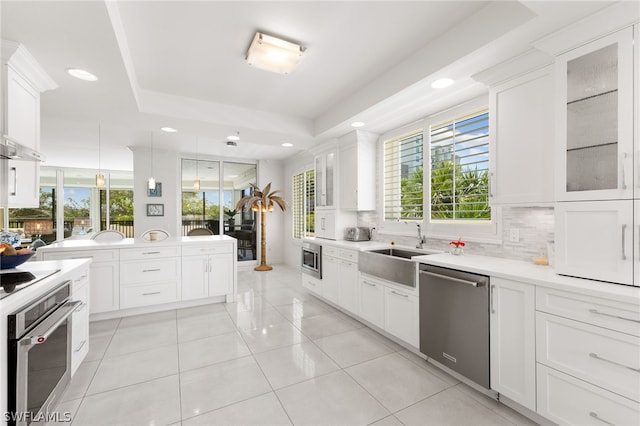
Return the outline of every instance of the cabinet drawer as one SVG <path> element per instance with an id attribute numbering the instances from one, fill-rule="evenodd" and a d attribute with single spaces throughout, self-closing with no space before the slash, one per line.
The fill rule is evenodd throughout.
<path id="1" fill-rule="evenodd" d="M 302 276 L 302 286 L 311 291 L 315 293 L 320 295 L 322 292 L 322 281 L 309 275 L 303 273 Z"/>
<path id="2" fill-rule="evenodd" d="M 75 298 L 76 292 L 80 291 L 84 287 L 86 287 L 89 283 L 89 269 L 86 269 L 79 272 L 72 277 L 72 292 Z"/>
<path id="3" fill-rule="evenodd" d="M 640 424 L 640 404 L 587 383 L 575 378 L 539 364 L 537 364 L 537 410 L 540 415 L 560 425 L 591 425 L 598 426 L 609 425 L 628 426 Z"/>
<path id="4" fill-rule="evenodd" d="M 640 345 L 636 337 L 544 313 L 536 312 L 536 360 L 541 363 L 636 401 L 640 401 Z"/>
<path id="5" fill-rule="evenodd" d="M 120 292 L 120 308 L 128 308 L 166 303 L 177 301 L 177 285 L 174 281 L 170 283 L 162 283 L 147 285 L 123 287 Z"/>
<path id="6" fill-rule="evenodd" d="M 120 255 L 123 260 L 137 260 L 170 257 L 180 257 L 180 247 L 174 246 L 161 246 L 159 247 L 131 248 L 132 249 L 121 249 Z"/>
<path id="7" fill-rule="evenodd" d="M 338 249 L 335 247 L 323 245 L 322 248 L 322 254 L 324 255 L 336 257 L 338 256 Z"/>
<path id="8" fill-rule="evenodd" d="M 542 311 L 622 332 L 640 336 L 640 307 L 636 305 L 567 292 L 558 290 L 539 287 L 536 293 L 536 310 Z"/>
<path id="9" fill-rule="evenodd" d="M 358 252 L 353 250 L 348 250 L 340 249 L 338 252 L 338 256 L 342 259 L 352 261 L 357 263 L 358 259 Z"/>
<path id="10" fill-rule="evenodd" d="M 159 259 L 143 261 L 129 261 L 121 263 L 120 274 L 120 281 L 121 285 L 136 284 L 141 284 L 162 281 L 173 280 L 177 281 L 178 277 L 178 258 L 171 259 Z"/>
<path id="11" fill-rule="evenodd" d="M 119 258 L 119 250 L 115 249 L 108 250 L 94 250 L 72 251 L 59 251 L 43 252 L 43 260 L 54 260 L 77 259 L 92 259 L 93 262 L 110 261 L 117 261 Z"/>
<path id="12" fill-rule="evenodd" d="M 233 246 L 230 244 L 211 244 L 209 245 L 187 246 L 183 246 L 182 251 L 182 256 L 187 256 L 208 254 L 212 254 L 233 253 Z"/>

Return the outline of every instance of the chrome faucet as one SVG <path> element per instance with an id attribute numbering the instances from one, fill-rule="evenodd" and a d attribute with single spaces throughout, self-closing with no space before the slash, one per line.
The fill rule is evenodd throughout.
<path id="1" fill-rule="evenodd" d="M 418 241 L 416 245 L 416 248 L 422 249 L 425 241 L 425 237 L 422 234 L 421 229 L 421 225 L 419 224 L 415 224 L 417 225 Z"/>

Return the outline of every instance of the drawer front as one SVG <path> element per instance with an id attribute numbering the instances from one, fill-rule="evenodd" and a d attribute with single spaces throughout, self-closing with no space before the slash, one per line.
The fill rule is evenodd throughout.
<path id="1" fill-rule="evenodd" d="M 536 349 L 537 361 L 546 365 L 636 401 L 640 401 L 640 345 L 636 337 L 543 313 L 536 312 Z"/>
<path id="2" fill-rule="evenodd" d="M 80 291 L 84 287 L 86 287 L 89 283 L 89 270 L 88 268 L 78 272 L 77 274 L 72 277 L 72 292 L 75 299 L 75 294 Z"/>
<path id="3" fill-rule="evenodd" d="M 115 249 L 108 250 L 95 250 L 73 251 L 59 251 L 43 252 L 43 260 L 54 260 L 77 259 L 92 259 L 93 262 L 110 261 L 117 261 L 119 258 L 119 250 Z"/>
<path id="4" fill-rule="evenodd" d="M 153 247 L 140 248 L 122 249 L 120 255 L 123 261 L 134 260 L 139 260 L 169 257 L 180 257 L 180 247 L 176 246 L 167 246 Z"/>
<path id="5" fill-rule="evenodd" d="M 583 295 L 551 289 L 539 287 L 536 293 L 536 310 L 542 311 L 622 332 L 631 334 L 635 336 L 640 336 L 640 306 Z"/>
<path id="6" fill-rule="evenodd" d="M 208 254 L 216 254 L 231 253 L 233 252 L 233 248 L 232 244 L 211 244 L 209 245 L 187 246 L 182 246 L 182 256 L 188 256 Z"/>
<path id="7" fill-rule="evenodd" d="M 134 285 L 162 281 L 172 280 L 177 281 L 178 277 L 178 258 L 170 259 L 158 259 L 146 261 L 133 261 L 121 262 L 120 275 L 120 281 L 121 285 Z"/>
<path id="8" fill-rule="evenodd" d="M 338 250 L 336 247 L 328 246 L 324 245 L 323 247 L 322 245 L 322 254 L 324 255 L 336 257 L 338 256 Z"/>
<path id="9" fill-rule="evenodd" d="M 302 286 L 316 294 L 321 295 L 322 293 L 322 281 L 309 275 L 302 273 Z"/>
<path id="10" fill-rule="evenodd" d="M 628 426 L 640 424 L 640 404 L 587 383 L 575 378 L 539 364 L 537 364 L 537 413 L 560 425 L 583 425 L 604 426 L 609 425 Z"/>
<path id="11" fill-rule="evenodd" d="M 170 283 L 161 283 L 150 285 L 123 287 L 120 292 L 120 308 L 128 308 L 168 303 L 177 301 L 177 285 L 174 281 Z"/>
<path id="12" fill-rule="evenodd" d="M 341 249 L 338 252 L 338 257 L 345 260 L 352 261 L 356 263 L 358 262 L 358 252 L 353 250 L 349 250 Z"/>

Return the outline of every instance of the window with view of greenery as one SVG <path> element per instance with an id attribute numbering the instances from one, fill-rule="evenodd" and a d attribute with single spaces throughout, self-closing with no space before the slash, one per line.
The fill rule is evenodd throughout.
<path id="1" fill-rule="evenodd" d="M 423 139 L 421 130 L 400 137 L 384 141 L 384 221 L 422 222 L 424 209 L 423 202 Z"/>
<path id="2" fill-rule="evenodd" d="M 309 170 L 293 176 L 293 238 L 300 239 L 314 236 L 315 216 L 314 212 L 315 208 L 315 177 L 314 170 Z"/>
<path id="3" fill-rule="evenodd" d="M 433 222 L 471 221 L 486 222 L 491 220 L 491 211 L 488 198 L 489 164 L 489 138 L 488 111 L 485 109 L 451 119 L 431 126 L 429 134 L 431 167 L 430 180 L 430 217 Z"/>

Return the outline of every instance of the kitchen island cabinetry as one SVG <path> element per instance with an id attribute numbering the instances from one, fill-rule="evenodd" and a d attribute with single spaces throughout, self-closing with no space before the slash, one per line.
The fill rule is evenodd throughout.
<path id="1" fill-rule="evenodd" d="M 490 323 L 491 387 L 501 394 L 535 412 L 536 406 L 536 366 L 535 343 L 535 286 L 519 282 L 496 277 L 492 277 L 490 283 Z"/>
<path id="2" fill-rule="evenodd" d="M 233 248 L 231 244 L 214 246 L 206 245 L 196 245 L 182 248 L 182 300 L 186 300 L 225 295 L 233 292 L 232 286 Z"/>
<path id="3" fill-rule="evenodd" d="M 72 332 L 71 355 L 71 375 L 73 376 L 87 354 L 89 349 L 89 319 L 90 305 L 89 290 L 90 274 L 88 266 L 85 266 L 74 272 L 71 278 L 71 296 L 73 300 L 81 302 L 72 315 Z"/>

